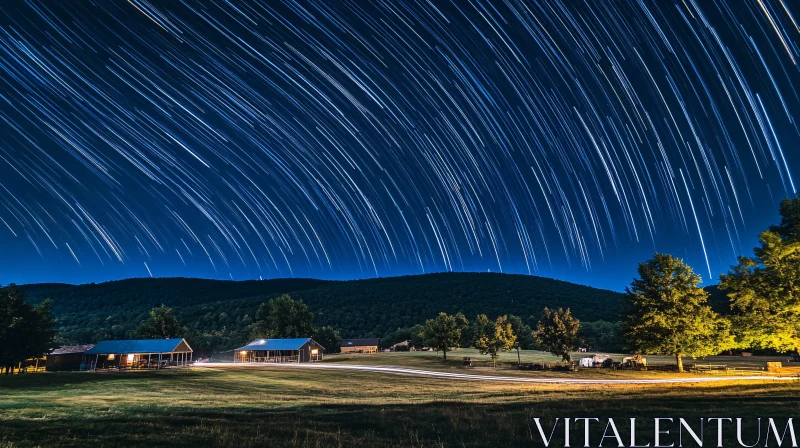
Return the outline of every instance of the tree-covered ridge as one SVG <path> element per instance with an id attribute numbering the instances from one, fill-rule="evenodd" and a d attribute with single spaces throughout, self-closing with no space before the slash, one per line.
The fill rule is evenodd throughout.
<path id="1" fill-rule="evenodd" d="M 617 321 L 622 294 L 542 277 L 488 273 L 441 273 L 423 275 L 347 281 L 326 281 L 310 279 L 282 279 L 259 281 L 229 281 L 179 278 L 157 279 L 134 279 L 87 285 L 40 284 L 23 286 L 30 300 L 37 303 L 47 298 L 52 299 L 52 309 L 58 321 L 59 338 L 68 343 L 92 342 L 100 339 L 130 337 L 152 308 L 162 305 L 173 308 L 176 316 L 200 349 L 230 349 L 248 339 L 248 332 L 262 303 L 285 293 L 304 302 L 315 315 L 314 326 L 332 326 L 345 337 L 382 337 L 399 328 L 414 326 L 443 312 L 454 314 L 460 311 L 469 316 L 484 314 L 491 316 L 510 314 L 537 320 L 545 306 L 571 308 L 575 317 L 587 321 Z"/>

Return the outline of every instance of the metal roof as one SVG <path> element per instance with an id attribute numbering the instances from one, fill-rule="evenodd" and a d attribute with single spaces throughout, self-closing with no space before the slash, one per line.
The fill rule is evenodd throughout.
<path id="1" fill-rule="evenodd" d="M 174 351 L 185 340 L 182 338 L 176 338 L 172 339 L 129 340 L 116 340 L 102 341 L 98 343 L 93 347 L 85 352 L 87 354 L 122 354 L 145 353 L 169 353 Z M 192 351 L 190 347 L 186 344 L 188 351 Z"/>
<path id="2" fill-rule="evenodd" d="M 358 346 L 378 346 L 380 339 L 378 338 L 364 338 L 360 339 L 344 339 L 340 345 L 341 347 Z"/>
<path id="3" fill-rule="evenodd" d="M 63 346 L 55 349 L 48 355 L 57 355 L 70 354 L 83 353 L 92 348 L 95 344 L 90 344 L 86 345 L 81 345 Z"/>
<path id="4" fill-rule="evenodd" d="M 289 338 L 287 339 L 257 339 L 252 341 L 244 347 L 237 348 L 236 350 L 242 350 L 249 351 L 256 350 L 260 351 L 267 350 L 298 350 L 312 338 Z"/>

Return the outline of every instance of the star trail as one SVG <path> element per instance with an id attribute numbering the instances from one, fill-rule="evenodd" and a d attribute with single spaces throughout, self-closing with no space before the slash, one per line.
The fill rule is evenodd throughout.
<path id="1" fill-rule="evenodd" d="M 449 271 L 491 271 L 551 276 L 619 289 L 630 280 L 636 264 L 657 250 L 685 257 L 706 280 L 715 278 L 754 244 L 757 233 L 774 220 L 779 200 L 796 196 L 800 133 L 793 115 L 800 112 L 800 1 L 609 1 L 425 0 L 385 1 L 3 0 L 0 15 L 0 282 L 95 281 L 132 276 L 192 276 L 239 279 L 286 277 L 356 278 Z"/>

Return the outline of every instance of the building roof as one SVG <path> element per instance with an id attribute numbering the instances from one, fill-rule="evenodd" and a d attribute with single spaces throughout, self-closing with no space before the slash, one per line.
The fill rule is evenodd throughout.
<path id="1" fill-rule="evenodd" d="M 378 346 L 380 339 L 378 338 L 363 338 L 359 339 L 343 339 L 340 347 L 359 346 Z"/>
<path id="2" fill-rule="evenodd" d="M 49 355 L 53 355 L 76 354 L 83 353 L 92 348 L 95 344 L 88 344 L 84 345 L 80 345 L 64 346 L 54 349 Z"/>
<path id="3" fill-rule="evenodd" d="M 244 347 L 237 348 L 236 350 L 243 350 L 247 351 L 256 350 L 260 351 L 269 350 L 298 350 L 312 338 L 288 338 L 286 339 L 257 339 L 252 341 Z"/>
<path id="4" fill-rule="evenodd" d="M 122 354 L 145 353 L 168 353 L 178 351 L 192 351 L 183 338 L 176 338 L 172 339 L 127 340 L 117 340 L 101 341 L 84 353 L 88 354 Z M 180 350 L 177 350 L 182 342 L 186 346 Z"/>

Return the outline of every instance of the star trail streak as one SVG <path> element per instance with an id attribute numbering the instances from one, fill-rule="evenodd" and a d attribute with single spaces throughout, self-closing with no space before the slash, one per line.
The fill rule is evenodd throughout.
<path id="1" fill-rule="evenodd" d="M 753 244 L 756 233 L 774 214 L 779 199 L 796 196 L 800 133 L 793 115 L 800 112 L 798 1 L 619 1 L 417 0 L 399 1 L 73 0 L 4 0 L 0 12 L 0 282 L 57 280 L 88 281 L 119 277 L 176 275 L 242 279 L 296 276 L 347 278 L 464 270 L 528 273 L 574 279 L 619 289 L 627 280 L 635 262 L 657 250 L 685 256 L 706 279 L 715 277 Z"/>

